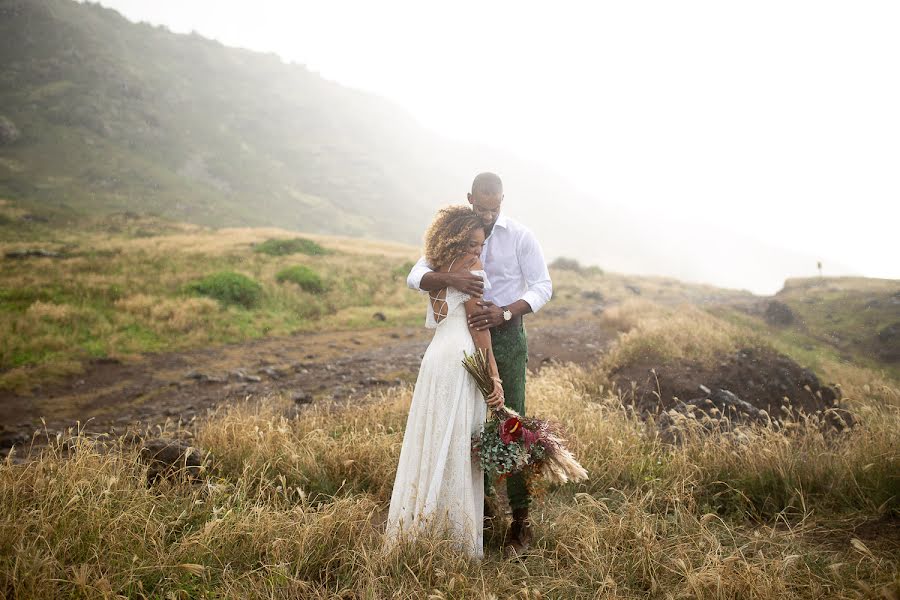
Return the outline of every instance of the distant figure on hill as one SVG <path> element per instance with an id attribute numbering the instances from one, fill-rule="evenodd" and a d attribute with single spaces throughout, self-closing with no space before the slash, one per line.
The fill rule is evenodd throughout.
<path id="1" fill-rule="evenodd" d="M 492 481 L 472 485 L 471 477 L 484 478 L 479 465 L 470 459 L 470 436 L 484 423 L 484 402 L 460 363 L 462 352 L 485 346 L 492 349 L 491 362 L 498 378 L 492 400 L 506 404 L 524 416 L 527 342 L 522 316 L 539 310 L 552 296 L 552 284 L 541 247 L 530 230 L 500 212 L 504 197 L 501 179 L 491 172 L 477 175 L 467 196 L 471 208 L 453 207 L 442 210 L 426 234 L 425 254 L 412 269 L 407 280 L 411 288 L 430 293 L 428 324 L 438 330 L 422 362 L 413 400 L 390 507 L 387 530 L 390 535 L 435 510 L 431 498 L 463 505 L 454 518 L 468 522 L 459 528 L 470 533 L 477 522 L 477 532 L 465 534 L 466 543 L 476 556 L 482 556 L 483 518 L 493 518 L 484 501 L 484 494 L 493 494 Z M 515 555 L 529 548 L 532 535 L 529 514 L 531 497 L 523 475 L 512 475 L 507 480 L 507 493 L 513 514 L 513 522 L 504 552 Z M 451 459 L 442 454 L 447 447 L 469 476 L 438 475 L 431 469 Z M 474 402 L 473 414 L 462 408 L 467 417 L 444 413 L 457 404 L 460 391 L 466 399 L 465 406 Z M 430 429 L 429 424 L 437 429 L 423 446 L 421 428 Z M 443 372 L 437 380 L 431 370 L 439 368 Z M 436 247 L 447 247 L 446 253 L 437 252 Z"/>

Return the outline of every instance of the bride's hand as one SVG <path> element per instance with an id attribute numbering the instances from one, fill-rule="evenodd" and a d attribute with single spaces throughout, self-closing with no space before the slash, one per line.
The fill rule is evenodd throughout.
<path id="1" fill-rule="evenodd" d="M 494 384 L 494 388 L 491 394 L 486 399 L 486 404 L 492 409 L 497 409 L 503 406 L 505 401 L 504 396 L 504 392 L 502 387 L 502 383 L 499 377 L 493 378 Z"/>

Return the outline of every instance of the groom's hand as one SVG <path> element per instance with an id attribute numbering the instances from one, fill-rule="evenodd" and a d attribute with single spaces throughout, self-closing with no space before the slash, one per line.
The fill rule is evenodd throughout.
<path id="1" fill-rule="evenodd" d="M 481 298 L 483 295 L 484 283 L 481 277 L 468 271 L 461 271 L 459 272 L 450 272 L 445 274 L 447 285 L 456 289 L 475 298 Z"/>
<path id="2" fill-rule="evenodd" d="M 469 326 L 479 331 L 485 330 L 499 325 L 504 322 L 502 309 L 490 302 L 484 301 L 480 301 L 476 303 L 481 309 L 472 313 L 468 320 Z"/>

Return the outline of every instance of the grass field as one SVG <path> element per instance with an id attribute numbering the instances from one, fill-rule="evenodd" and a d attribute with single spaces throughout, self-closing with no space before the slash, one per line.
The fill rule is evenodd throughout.
<path id="1" fill-rule="evenodd" d="M 298 234 L 284 230 L 257 228 L 216 230 L 125 213 L 74 221 L 68 226 L 20 221 L 24 211 L 6 200 L 0 203 L 0 253 L 38 248 L 63 254 L 64 258 L 4 259 L 0 273 L 0 335 L 5 342 L 0 351 L 0 388 L 26 391 L 33 382 L 80 372 L 86 359 L 105 357 L 124 358 L 146 352 L 175 351 L 299 332 L 422 325 L 423 299 L 406 288 L 405 278 L 419 251 L 416 247 L 386 242 L 304 234 L 295 254 L 280 254 Z M 660 278 L 630 278 L 576 265 L 552 270 L 555 284 L 553 311 L 569 306 L 617 303 L 638 295 L 659 302 L 703 302 L 711 298 L 743 297 L 747 294 Z M 197 292 L 200 281 L 225 272 L 250 279 L 260 288 L 251 306 L 209 297 Z M 372 319 L 376 311 L 386 316 L 384 320 Z M 277 250 L 266 253 L 267 245 Z"/>
<path id="2" fill-rule="evenodd" d="M 628 415 L 619 398 L 595 385 L 611 367 L 627 364 L 636 348 L 656 348 L 660 360 L 704 354 L 698 340 L 709 339 L 716 350 L 726 351 L 759 334 L 700 311 L 674 320 L 670 308 L 647 301 L 631 301 L 604 316 L 625 331 L 613 351 L 597 365 L 547 367 L 529 381 L 529 412 L 560 420 L 569 429 L 572 445 L 592 477 L 587 483 L 546 491 L 535 510 L 537 536 L 534 551 L 522 562 L 503 561 L 494 546 L 480 564 L 467 559 L 438 538 L 423 539 L 385 554 L 381 550 L 381 532 L 412 390 L 401 386 L 352 406 L 317 404 L 289 418 L 291 402 L 278 396 L 223 409 L 185 430 L 171 424 L 157 433 L 186 436 L 210 453 L 211 463 L 200 484 L 162 481 L 150 487 L 133 446 L 113 441 L 111 450 L 76 433 L 51 445 L 37 461 L 0 465 L 0 588 L 9 598 L 423 598 L 751 598 L 896 597 L 900 592 L 898 521 L 900 514 L 900 388 L 874 371 L 839 363 L 824 363 L 822 376 L 842 383 L 847 405 L 860 423 L 849 432 L 833 436 L 801 423 L 782 432 L 756 428 L 741 442 L 688 428 L 681 446 L 663 445 L 652 426 Z"/>
<path id="3" fill-rule="evenodd" d="M 440 539 L 425 539 L 383 555 L 380 538 L 411 394 L 409 387 L 397 387 L 354 406 L 315 404 L 292 417 L 288 399 L 276 397 L 224 409 L 185 428 L 171 424 L 153 434 L 184 436 L 211 454 L 202 483 L 161 481 L 149 487 L 135 448 L 123 440 L 99 443 L 75 432 L 52 441 L 37 460 L 0 464 L 0 594 L 9 598 L 598 598 L 896 598 L 900 593 L 898 522 L 900 515 L 900 389 L 890 373 L 856 366 L 807 331 L 802 342 L 764 326 L 755 316 L 715 306 L 722 300 L 747 300 L 747 295 L 657 278 L 631 278 L 570 264 L 554 269 L 555 297 L 548 310 L 601 305 L 603 326 L 621 333 L 617 343 L 596 366 L 548 366 L 529 381 L 529 412 L 561 420 L 591 478 L 587 483 L 547 491 L 536 508 L 537 536 L 534 552 L 523 562 L 502 561 L 496 549 L 500 532 L 490 537 L 488 555 L 480 565 L 461 556 Z M 287 255 L 254 251 L 264 241 L 297 237 L 288 231 L 251 229 L 211 230 L 119 214 L 69 232 L 37 223 L 9 226 L 0 251 L 33 247 L 64 252 L 68 259 L 5 260 L 1 283 L 2 385 L 19 385 L 79 366 L 83 358 L 192 347 L 309 330 L 382 326 L 371 313 L 384 312 L 387 326 L 421 323 L 421 298 L 405 289 L 404 277 L 417 249 L 394 244 L 308 236 L 327 251 Z M 839 382 L 859 425 L 839 437 L 802 423 L 781 432 L 763 428 L 750 431 L 741 441 L 688 429 L 680 446 L 662 444 L 653 423 L 631 417 L 605 383 L 610 370 L 650 356 L 661 362 L 687 357 L 708 361 L 747 344 L 770 344 L 815 367 L 823 380 Z M 190 292 L 191 283 L 227 270 L 257 281 L 262 292 L 250 309 Z M 302 289 L 310 270 L 320 275 L 322 288 Z M 277 274 L 297 265 L 294 275 L 279 284 Z"/>
<path id="4" fill-rule="evenodd" d="M 50 450 L 38 462 L 0 465 L 0 588 L 11 598 L 423 598 L 752 598 L 895 597 L 900 591 L 896 529 L 900 483 L 900 449 L 895 438 L 900 422 L 898 389 L 888 387 L 876 401 L 863 392 L 852 401 L 864 424 L 841 438 L 824 438 L 817 428 L 800 428 L 789 436 L 762 428 L 740 446 L 718 437 L 689 436 L 680 448 L 660 444 L 652 428 L 627 416 L 617 398 L 585 393 L 589 372 L 574 366 L 546 369 L 528 384 L 532 412 L 561 420 L 570 430 L 572 443 L 591 476 L 589 482 L 548 492 L 535 510 L 537 538 L 533 553 L 523 563 L 504 561 L 494 548 L 481 565 L 464 558 L 439 539 L 424 539 L 383 556 L 380 535 L 411 393 L 400 387 L 356 407 L 318 406 L 294 419 L 283 416 L 289 403 L 277 398 L 223 410 L 187 433 L 214 458 L 202 485 L 163 482 L 149 487 L 133 449 L 109 452 L 82 438 L 67 439 L 74 451 Z"/>
<path id="5" fill-rule="evenodd" d="M 185 349 L 302 331 L 419 324 L 422 317 L 421 299 L 406 289 L 405 276 L 417 249 L 397 244 L 336 238 L 318 238 L 329 253 L 273 255 L 254 251 L 254 245 L 273 239 L 293 239 L 298 234 L 276 229 L 233 229 L 211 230 L 143 217 L 128 218 L 121 215 L 98 220 L 74 231 L 38 225 L 23 233 L 21 225 L 0 228 L 17 230 L 18 238 L 0 243 L 0 252 L 36 248 L 60 252 L 65 258 L 4 259 L 0 288 L 0 386 L 24 389 L 34 380 L 79 371 L 82 361 L 94 357 L 121 357 L 146 352 Z M 259 285 L 258 301 L 252 306 L 220 301 L 197 292 L 192 286 L 205 277 L 226 271 L 249 278 Z M 278 272 L 301 266 L 318 277 L 322 288 L 311 291 L 289 280 L 278 282 Z M 384 321 L 371 318 L 376 311 L 386 316 Z"/>

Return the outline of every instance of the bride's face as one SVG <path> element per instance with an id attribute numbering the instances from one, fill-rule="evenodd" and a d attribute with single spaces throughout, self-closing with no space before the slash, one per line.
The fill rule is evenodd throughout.
<path id="1" fill-rule="evenodd" d="M 480 257 L 485 241 L 485 237 L 484 230 L 480 227 L 476 227 L 471 233 L 467 241 L 466 252 L 475 256 Z"/>

